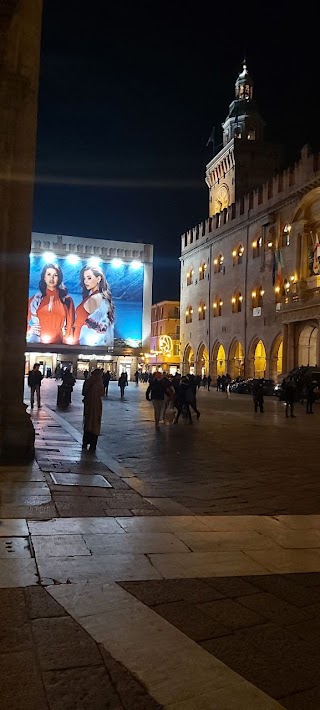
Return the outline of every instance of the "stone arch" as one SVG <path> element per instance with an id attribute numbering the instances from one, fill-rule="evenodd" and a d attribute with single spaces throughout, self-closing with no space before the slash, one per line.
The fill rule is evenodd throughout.
<path id="1" fill-rule="evenodd" d="M 226 374 L 227 367 L 227 363 L 225 350 L 223 345 L 218 341 L 214 344 L 212 351 L 212 376 L 215 381 L 219 375 L 220 376 Z"/>
<path id="2" fill-rule="evenodd" d="M 269 374 L 270 378 L 277 382 L 278 378 L 283 374 L 283 338 L 282 333 L 279 333 L 274 340 L 271 347 L 270 351 L 269 370 Z"/>
<path id="3" fill-rule="evenodd" d="M 191 344 L 188 344 L 185 349 L 184 351 L 183 360 L 183 374 L 194 373 L 195 366 L 194 357 L 194 352 L 193 348 Z"/>
<path id="4" fill-rule="evenodd" d="M 196 360 L 196 374 L 200 374 L 201 376 L 209 374 L 209 357 L 208 350 L 205 344 L 201 342 L 198 348 Z"/>
<path id="5" fill-rule="evenodd" d="M 314 366 L 318 364 L 318 349 L 317 345 L 318 341 L 319 326 L 312 322 L 311 323 L 305 324 L 300 331 L 298 341 L 298 366 L 309 365 Z"/>
<path id="6" fill-rule="evenodd" d="M 260 338 L 256 337 L 252 340 L 248 353 L 248 377 L 262 378 L 266 376 L 267 363 L 267 359 L 266 350 L 264 343 Z"/>
<path id="7" fill-rule="evenodd" d="M 231 377 L 231 379 L 235 379 L 238 377 L 243 378 L 244 376 L 245 353 L 241 342 L 235 338 L 231 343 L 229 350 L 228 361 L 228 373 Z"/>

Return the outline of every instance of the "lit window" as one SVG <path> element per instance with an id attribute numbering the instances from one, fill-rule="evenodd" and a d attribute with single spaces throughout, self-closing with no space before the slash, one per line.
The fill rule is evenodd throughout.
<path id="1" fill-rule="evenodd" d="M 262 252 L 263 244 L 263 238 L 264 237 L 260 236 L 252 242 L 253 256 L 253 258 L 255 258 L 259 257 Z"/>
<path id="2" fill-rule="evenodd" d="M 199 320 L 205 320 L 206 314 L 206 305 L 202 303 L 199 307 L 198 310 Z"/>
<path id="3" fill-rule="evenodd" d="M 217 258 L 214 259 L 214 273 L 224 273 L 225 271 L 224 262 L 224 258 L 223 254 L 219 254 Z"/>
<path id="4" fill-rule="evenodd" d="M 223 302 L 220 297 L 217 297 L 213 303 L 213 315 L 214 317 L 218 317 L 222 315 L 222 310 Z"/>
<path id="5" fill-rule="evenodd" d="M 207 264 L 203 262 L 199 268 L 199 280 L 203 280 L 205 277 L 206 270 L 207 268 Z"/>
<path id="6" fill-rule="evenodd" d="M 236 265 L 241 264 L 243 260 L 244 250 L 244 248 L 242 244 L 240 244 L 237 248 L 232 251 L 233 262 L 235 266 Z"/>
<path id="7" fill-rule="evenodd" d="M 232 313 L 237 313 L 241 312 L 242 306 L 243 297 L 239 291 L 237 291 L 234 295 L 231 300 L 232 308 Z"/>
<path id="8" fill-rule="evenodd" d="M 186 323 L 192 323 L 192 320 L 193 310 L 191 306 L 189 306 L 186 310 Z"/>
<path id="9" fill-rule="evenodd" d="M 261 307 L 263 307 L 263 297 L 265 292 L 263 288 L 262 287 L 258 287 L 254 289 L 253 290 L 251 294 L 252 302 L 252 308 Z"/>
<path id="10" fill-rule="evenodd" d="M 187 273 L 187 286 L 193 284 L 194 269 L 192 267 Z"/>

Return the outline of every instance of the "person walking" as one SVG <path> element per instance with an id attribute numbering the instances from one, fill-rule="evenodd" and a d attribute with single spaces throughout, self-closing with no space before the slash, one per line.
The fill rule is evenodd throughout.
<path id="1" fill-rule="evenodd" d="M 109 395 L 108 394 L 108 390 L 109 384 L 111 378 L 111 374 L 109 370 L 103 373 L 103 383 L 105 396 Z"/>
<path id="2" fill-rule="evenodd" d="M 296 386 L 295 382 L 293 378 L 289 378 L 289 380 L 285 383 L 284 390 L 284 401 L 286 402 L 286 406 L 285 410 L 286 418 L 289 418 L 289 409 L 290 411 L 290 417 L 293 418 L 295 417 L 294 412 L 294 407 L 296 396 Z"/>
<path id="3" fill-rule="evenodd" d="M 84 407 L 83 437 L 82 448 L 86 450 L 89 445 L 90 452 L 94 452 L 96 449 L 98 437 L 101 431 L 102 403 L 101 398 L 104 394 L 104 390 L 102 378 L 102 370 L 96 368 L 85 381 L 83 385 L 82 391 Z"/>
<path id="4" fill-rule="evenodd" d="M 127 374 L 124 372 L 122 372 L 118 380 L 118 385 L 120 389 L 120 396 L 122 400 L 124 398 L 124 394 L 125 388 L 127 384 Z"/>
<path id="5" fill-rule="evenodd" d="M 186 415 L 190 424 L 192 424 L 192 419 L 190 409 L 190 405 L 197 415 L 198 420 L 200 416 L 200 413 L 196 406 L 194 387 L 193 382 L 189 380 L 187 376 L 186 377 L 182 377 L 180 383 L 177 394 L 177 413 L 174 422 L 176 425 L 183 410 L 186 412 Z"/>
<path id="6" fill-rule="evenodd" d="M 31 372 L 29 372 L 28 379 L 28 384 L 30 388 L 31 392 L 30 397 L 30 401 L 31 409 L 35 408 L 34 407 L 34 396 L 36 392 L 37 404 L 38 408 L 41 408 L 41 403 L 40 390 L 41 384 L 43 377 L 42 373 L 40 371 L 40 364 L 35 363 Z"/>
<path id="7" fill-rule="evenodd" d="M 219 392 L 221 388 L 221 379 L 222 379 L 220 375 L 217 377 L 216 384 L 216 391 Z"/>
<path id="8" fill-rule="evenodd" d="M 254 380 L 252 393 L 253 395 L 254 411 L 257 412 L 259 407 L 259 409 L 260 413 L 264 413 L 264 406 L 263 387 L 263 383 L 261 379 L 255 381 Z"/>
<path id="9" fill-rule="evenodd" d="M 212 380 L 211 376 L 209 373 L 207 380 L 207 387 L 208 391 L 210 391 L 210 387 Z"/>
<path id="10" fill-rule="evenodd" d="M 137 370 L 134 375 L 134 380 L 136 384 L 136 387 L 138 387 L 139 383 L 139 371 Z"/>
<path id="11" fill-rule="evenodd" d="M 155 427 L 159 429 L 159 422 L 163 419 L 163 415 L 165 403 L 165 388 L 162 381 L 162 374 L 159 372 L 155 372 L 153 378 L 150 382 L 148 387 L 146 391 L 146 398 L 149 402 L 151 400 L 154 410 L 154 415 Z"/>

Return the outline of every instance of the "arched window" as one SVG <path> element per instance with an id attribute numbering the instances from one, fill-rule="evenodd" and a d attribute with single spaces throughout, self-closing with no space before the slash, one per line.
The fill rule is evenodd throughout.
<path id="1" fill-rule="evenodd" d="M 289 246 L 290 244 L 290 239 L 291 225 L 289 224 L 285 224 L 284 228 L 283 226 L 282 237 L 282 246 Z"/>
<path id="2" fill-rule="evenodd" d="M 251 292 L 252 302 L 252 308 L 263 307 L 263 297 L 265 292 L 263 288 L 260 286 L 258 287 L 253 289 L 252 294 Z"/>
<path id="3" fill-rule="evenodd" d="M 263 246 L 263 239 L 262 235 L 259 235 L 252 243 L 253 254 L 253 258 L 255 258 L 259 257 L 262 252 Z"/>
<path id="4" fill-rule="evenodd" d="M 204 261 L 199 268 L 199 280 L 203 280 L 205 278 L 206 268 L 207 270 L 207 265 Z"/>
<path id="5" fill-rule="evenodd" d="M 283 281 L 282 286 L 282 294 L 284 297 L 288 297 L 289 292 L 290 288 L 290 282 L 286 277 Z"/>
<path id="6" fill-rule="evenodd" d="M 232 251 L 233 263 L 234 265 L 238 265 L 242 263 L 243 259 L 244 251 L 244 247 L 241 243 L 240 245 Z"/>
<path id="7" fill-rule="evenodd" d="M 236 126 L 234 130 L 234 138 L 242 139 L 241 138 L 241 127 L 237 126 Z"/>
<path id="8" fill-rule="evenodd" d="M 240 292 L 241 291 L 237 291 L 234 295 L 231 300 L 232 308 L 232 313 L 237 313 L 241 312 L 242 306 L 243 297 Z"/>
<path id="9" fill-rule="evenodd" d="M 205 320 L 206 314 L 206 305 L 203 303 L 202 302 L 199 306 L 198 311 L 199 320 Z"/>
<path id="10" fill-rule="evenodd" d="M 223 302 L 221 298 L 217 296 L 214 301 L 212 305 L 213 305 L 213 315 L 214 317 L 218 317 L 222 315 L 222 310 Z"/>
<path id="11" fill-rule="evenodd" d="M 215 274 L 220 273 L 225 273 L 224 261 L 224 257 L 222 253 L 220 253 L 214 260 L 214 272 Z"/>
<path id="12" fill-rule="evenodd" d="M 188 306 L 186 310 L 186 323 L 192 323 L 193 310 L 191 306 Z"/>
<path id="13" fill-rule="evenodd" d="M 191 285 L 193 282 L 194 270 L 192 267 L 187 273 L 187 286 Z"/>

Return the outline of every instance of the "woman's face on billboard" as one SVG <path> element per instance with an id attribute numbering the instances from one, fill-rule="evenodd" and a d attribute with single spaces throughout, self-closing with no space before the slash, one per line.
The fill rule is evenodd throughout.
<path id="1" fill-rule="evenodd" d="M 97 289 L 101 280 L 101 276 L 95 276 L 95 275 L 91 269 L 89 269 L 84 272 L 83 279 L 84 284 L 85 288 L 89 291 L 92 291 Z"/>
<path id="2" fill-rule="evenodd" d="M 46 285 L 49 290 L 53 290 L 57 287 L 58 283 L 58 275 L 57 271 L 53 268 L 47 268 L 44 275 L 44 281 Z"/>

